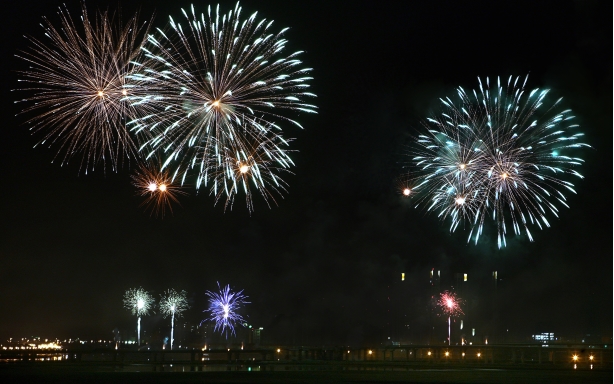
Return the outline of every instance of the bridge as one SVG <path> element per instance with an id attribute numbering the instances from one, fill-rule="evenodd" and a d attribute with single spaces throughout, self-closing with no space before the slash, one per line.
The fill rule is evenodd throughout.
<path id="1" fill-rule="evenodd" d="M 180 364 L 196 367 L 213 364 L 301 364 L 324 363 L 367 366 L 372 365 L 410 366 L 437 365 L 498 366 L 502 365 L 527 366 L 577 366 L 603 369 L 612 367 L 613 356 L 611 345 L 559 345 L 521 344 L 505 344 L 503 345 L 472 345 L 456 346 L 434 345 L 408 345 L 382 346 L 369 348 L 289 346 L 248 348 L 224 348 L 167 350 L 91 349 L 78 348 L 53 351 L 25 349 L 14 349 L 0 350 L 0 362 L 59 362 L 117 364 L 149 364 L 153 365 Z"/>

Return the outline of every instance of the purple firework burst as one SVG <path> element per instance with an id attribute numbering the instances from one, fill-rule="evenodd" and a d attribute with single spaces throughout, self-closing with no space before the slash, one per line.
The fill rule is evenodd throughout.
<path id="1" fill-rule="evenodd" d="M 241 315 L 236 312 L 244 304 L 249 303 L 246 296 L 242 294 L 243 290 L 236 292 L 231 292 L 229 284 L 221 288 L 218 281 L 218 286 L 219 292 L 215 292 L 207 291 L 206 293 L 209 298 L 209 308 L 203 311 L 209 313 L 209 317 L 203 321 L 209 320 L 215 322 L 214 331 L 219 331 L 227 337 L 229 331 L 235 336 L 235 323 L 241 324 L 245 321 Z"/>

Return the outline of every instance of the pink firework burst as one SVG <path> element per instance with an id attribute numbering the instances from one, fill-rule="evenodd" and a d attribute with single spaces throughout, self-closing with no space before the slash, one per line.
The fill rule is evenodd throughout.
<path id="1" fill-rule="evenodd" d="M 462 299 L 458 298 L 456 294 L 448 291 L 441 292 L 437 305 L 441 307 L 444 315 L 448 317 L 457 317 L 463 315 L 464 313 L 461 308 L 461 306 L 463 303 Z"/>

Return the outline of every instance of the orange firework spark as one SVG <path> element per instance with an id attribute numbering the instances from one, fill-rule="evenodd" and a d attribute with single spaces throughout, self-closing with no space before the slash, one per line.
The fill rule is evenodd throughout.
<path id="1" fill-rule="evenodd" d="M 181 190 L 181 187 L 172 181 L 167 172 L 163 171 L 153 171 L 152 165 L 141 165 L 134 175 L 132 176 L 133 184 L 137 189 L 137 193 L 146 198 L 140 205 L 144 206 L 146 211 L 150 210 L 152 215 L 163 217 L 167 208 L 172 214 L 172 203 L 180 204 L 176 196 L 187 194 Z"/>

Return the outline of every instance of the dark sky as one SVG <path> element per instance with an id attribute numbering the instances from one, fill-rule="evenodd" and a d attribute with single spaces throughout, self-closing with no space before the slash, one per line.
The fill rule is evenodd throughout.
<path id="1" fill-rule="evenodd" d="M 130 181 L 130 169 L 114 173 L 79 174 L 77 161 L 64 167 L 50 163 L 55 150 L 37 147 L 13 101 L 23 96 L 10 91 L 17 88 L 17 71 L 25 65 L 13 55 L 29 45 L 23 35 L 42 37 L 42 15 L 53 19 L 60 2 L 24 0 L 5 3 L 2 27 L 2 150 L 0 156 L 3 185 L 0 202 L 0 339 L 29 336 L 99 338 L 111 337 L 112 328 L 131 329 L 136 321 L 121 305 L 125 289 L 141 286 L 157 295 L 169 288 L 188 290 L 192 306 L 185 320 L 197 324 L 207 303 L 204 291 L 216 289 L 216 281 L 245 291 L 251 302 L 243 312 L 255 326 L 264 326 L 271 342 L 334 344 L 381 342 L 390 335 L 415 342 L 426 341 L 425 330 L 434 321 L 440 334 L 445 327 L 443 320 L 433 320 L 428 277 L 431 268 L 442 271 L 440 290 L 453 288 L 455 273 L 468 273 L 472 289 L 467 291 L 466 319 L 483 334 L 500 335 L 505 328 L 519 340 L 538 332 L 551 332 L 572 337 L 587 333 L 612 337 L 612 178 L 612 87 L 612 4 L 608 1 L 521 2 L 517 1 L 455 2 L 321 1 L 241 1 L 245 13 L 275 20 L 278 29 L 288 26 L 289 50 L 304 50 L 303 61 L 313 69 L 312 91 L 317 94 L 318 115 L 298 115 L 304 130 L 286 126 L 284 137 L 294 137 L 294 175 L 286 176 L 290 192 L 269 210 L 262 199 L 255 199 L 255 212 L 250 216 L 241 200 L 228 212 L 204 192 L 183 198 L 173 215 L 158 220 L 143 212 Z M 449 234 L 447 226 L 400 196 L 393 182 L 407 158 L 405 149 L 425 118 L 439 109 L 438 97 L 452 95 L 455 87 L 477 88 L 477 76 L 522 75 L 530 73 L 528 88 L 549 88 L 574 111 L 593 149 L 585 151 L 586 166 L 580 170 L 587 178 L 576 183 L 578 195 L 569 196 L 570 209 L 562 209 L 559 220 L 551 217 L 551 228 L 534 232 L 535 243 L 523 237 L 509 239 L 507 248 L 498 251 L 493 234 L 487 232 L 478 246 L 465 243 L 466 233 Z M 189 2 L 143 1 L 122 1 L 124 16 L 141 6 L 143 19 L 156 12 L 155 26 L 164 26 L 170 13 L 178 20 Z M 155 316 L 144 319 L 144 329 L 162 328 L 166 322 Z M 494 299 L 489 280 L 495 269 L 502 280 Z M 88 9 L 117 7 L 117 2 L 87 1 Z M 71 0 L 65 2 L 76 17 L 80 3 Z M 197 10 L 206 11 L 207 2 L 196 2 Z M 231 1 L 220 3 L 226 10 L 235 6 Z"/>

